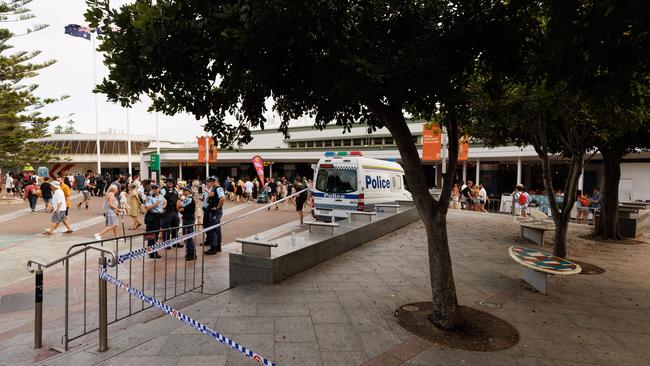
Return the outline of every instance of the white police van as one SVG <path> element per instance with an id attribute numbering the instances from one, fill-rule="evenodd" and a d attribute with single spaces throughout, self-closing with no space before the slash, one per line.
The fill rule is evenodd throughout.
<path id="1" fill-rule="evenodd" d="M 411 194 L 405 188 L 404 171 L 402 167 L 394 161 L 390 161 L 366 158 L 359 152 L 340 152 L 336 154 L 332 152 L 327 152 L 324 157 L 320 159 L 316 167 L 312 192 L 314 200 L 314 216 L 318 219 L 330 221 L 332 217 L 345 219 L 350 211 L 374 211 L 374 204 L 395 202 L 399 200 L 411 200 Z"/>

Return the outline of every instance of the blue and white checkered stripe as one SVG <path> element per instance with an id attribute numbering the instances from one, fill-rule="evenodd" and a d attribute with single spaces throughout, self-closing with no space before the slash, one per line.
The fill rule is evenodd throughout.
<path id="1" fill-rule="evenodd" d="M 99 266 L 99 278 L 108 282 L 126 291 L 133 296 L 156 307 L 160 310 L 180 321 L 215 339 L 221 343 L 245 355 L 262 365 L 269 366 L 276 366 L 275 363 L 252 351 L 223 335 L 173 308 L 150 296 L 146 295 L 142 292 L 130 286 L 126 283 L 108 274 L 104 267 Z"/>
<path id="2" fill-rule="evenodd" d="M 345 170 L 356 171 L 357 169 L 357 167 L 356 166 L 352 166 L 336 165 L 336 164 L 332 166 L 334 167 L 322 168 L 321 166 L 321 169 L 332 170 Z"/>
<path id="3" fill-rule="evenodd" d="M 359 208 L 357 207 L 359 206 L 353 205 L 333 204 L 319 203 L 315 205 L 316 209 L 335 210 L 355 211 Z"/>

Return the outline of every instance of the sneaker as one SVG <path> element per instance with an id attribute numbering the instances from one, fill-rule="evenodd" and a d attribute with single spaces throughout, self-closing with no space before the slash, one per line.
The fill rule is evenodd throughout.
<path id="1" fill-rule="evenodd" d="M 94 236 L 96 240 L 102 240 L 101 234 L 100 236 L 99 233 L 95 233 Z"/>
<path id="2" fill-rule="evenodd" d="M 149 258 L 162 258 L 162 256 L 161 256 L 157 253 L 151 253 L 150 255 L 149 253 Z"/>
<path id="3" fill-rule="evenodd" d="M 191 256 L 187 256 L 186 254 L 185 259 L 187 261 L 192 261 L 197 259 L 197 256 L 195 255 Z"/>
<path id="4" fill-rule="evenodd" d="M 204 252 L 205 255 L 214 255 L 220 252 L 222 250 L 210 249 L 209 250 Z"/>
<path id="5" fill-rule="evenodd" d="M 64 234 L 70 234 L 74 232 L 73 230 L 67 230 L 62 233 Z"/>
<path id="6" fill-rule="evenodd" d="M 41 233 L 44 235 L 49 235 L 49 236 L 53 235 L 51 231 L 49 230 L 45 230 Z"/>

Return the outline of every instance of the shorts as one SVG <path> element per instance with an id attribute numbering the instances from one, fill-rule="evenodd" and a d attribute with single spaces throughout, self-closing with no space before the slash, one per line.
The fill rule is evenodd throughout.
<path id="1" fill-rule="evenodd" d="M 60 211 L 58 212 L 54 211 L 56 212 L 53 212 L 51 222 L 55 224 L 59 223 L 64 221 L 66 216 L 65 212 Z"/>
<path id="2" fill-rule="evenodd" d="M 91 196 L 90 192 L 87 190 L 83 190 L 85 191 L 82 191 L 84 196 L 84 200 L 90 200 Z"/>
<path id="3" fill-rule="evenodd" d="M 13 191 L 13 189 L 11 188 L 6 188 L 6 192 L 8 193 L 12 193 Z"/>
<path id="4" fill-rule="evenodd" d="M 51 196 L 50 198 L 43 197 L 43 200 L 45 204 L 49 204 L 52 200 Z"/>
<path id="5" fill-rule="evenodd" d="M 479 204 L 484 205 L 486 201 L 481 199 L 480 201 L 479 199 Z"/>
<path id="6" fill-rule="evenodd" d="M 296 200 L 296 211 L 299 212 L 303 211 L 303 208 L 306 201 L 306 198 L 298 197 Z"/>

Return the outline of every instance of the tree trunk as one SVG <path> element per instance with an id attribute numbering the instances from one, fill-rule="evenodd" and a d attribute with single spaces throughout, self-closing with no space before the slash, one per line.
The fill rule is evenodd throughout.
<path id="1" fill-rule="evenodd" d="M 431 320 L 435 325 L 444 330 L 456 330 L 460 322 L 460 315 L 456 292 L 448 243 L 446 220 L 448 205 L 444 205 L 435 200 L 429 192 L 424 173 L 422 169 L 420 157 L 407 124 L 403 116 L 401 107 L 390 108 L 380 103 L 369 103 L 370 110 L 385 122 L 394 139 L 399 150 L 406 177 L 414 202 L 426 229 L 429 260 L 430 279 L 434 309 L 434 313 Z M 442 197 L 450 197 L 451 182 L 444 182 Z M 454 137 L 458 134 L 457 125 L 454 123 Z M 446 178 L 453 179 L 453 172 Z M 454 150 L 457 151 L 457 144 Z M 458 160 L 454 158 L 454 163 Z"/>
<path id="2" fill-rule="evenodd" d="M 605 177 L 601 200 L 601 215 L 599 225 L 597 232 L 605 239 L 618 240 L 622 239 L 619 229 L 618 199 L 620 176 L 621 174 L 620 167 L 622 155 L 615 151 L 609 148 L 604 148 L 600 150 L 604 161 L 604 169 Z"/>

